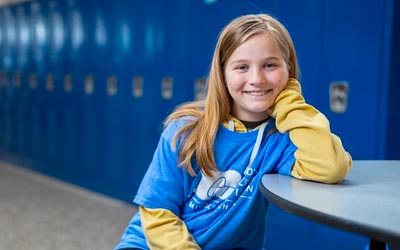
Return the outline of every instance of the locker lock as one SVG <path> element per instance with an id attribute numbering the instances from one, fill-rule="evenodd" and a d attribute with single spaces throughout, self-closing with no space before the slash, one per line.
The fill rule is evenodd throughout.
<path id="1" fill-rule="evenodd" d="M 14 75 L 14 88 L 18 89 L 22 88 L 22 72 L 18 71 L 16 71 Z"/>
<path id="2" fill-rule="evenodd" d="M 92 75 L 90 74 L 88 74 L 85 78 L 85 82 L 84 89 L 86 94 L 89 95 L 93 94 L 94 90 L 94 80 Z"/>
<path id="3" fill-rule="evenodd" d="M 330 96 L 330 108 L 332 112 L 340 114 L 346 112 L 347 108 L 348 99 L 348 95 L 349 89 L 348 82 L 342 81 L 344 82 L 332 82 L 330 86 L 329 92 Z"/>
<path id="4" fill-rule="evenodd" d="M 134 76 L 132 82 L 132 96 L 136 98 L 139 98 L 143 96 L 143 77 L 141 76 Z"/>
<path id="5" fill-rule="evenodd" d="M 207 90 L 207 78 L 203 77 L 202 77 L 195 79 L 195 100 L 203 100 L 206 98 Z"/>
<path id="6" fill-rule="evenodd" d="M 115 96 L 117 93 L 117 80 L 116 76 L 112 75 L 107 78 L 107 94 L 110 96 Z"/>
<path id="7" fill-rule="evenodd" d="M 168 76 L 164 77 L 163 77 L 161 81 L 161 95 L 163 99 L 168 100 L 172 98 L 173 96 L 173 78 Z"/>
<path id="8" fill-rule="evenodd" d="M 36 89 L 37 87 L 37 80 L 38 82 L 37 75 L 35 73 L 31 73 L 29 76 L 29 86 L 31 89 L 32 90 Z"/>
<path id="9" fill-rule="evenodd" d="M 68 74 L 64 76 L 64 91 L 68 93 L 70 93 L 73 89 L 72 79 L 72 75 L 70 74 Z"/>
<path id="10" fill-rule="evenodd" d="M 52 73 L 48 73 L 46 77 L 46 90 L 49 92 L 53 90 L 54 88 L 54 78 Z"/>

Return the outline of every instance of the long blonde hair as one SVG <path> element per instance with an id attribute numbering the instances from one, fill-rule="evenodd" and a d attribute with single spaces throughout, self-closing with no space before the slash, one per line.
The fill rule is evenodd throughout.
<path id="1" fill-rule="evenodd" d="M 172 144 L 174 146 L 181 135 L 178 148 L 179 156 L 179 165 L 185 167 L 192 176 L 196 175 L 192 165 L 192 160 L 195 160 L 200 169 L 205 175 L 210 176 L 217 169 L 214 157 L 214 142 L 220 123 L 230 114 L 232 105 L 232 99 L 226 87 L 224 76 L 224 68 L 225 64 L 236 48 L 248 40 L 251 36 L 265 32 L 269 33 L 277 43 L 287 64 L 289 72 L 289 78 L 293 78 L 298 79 L 298 64 L 293 42 L 290 35 L 284 26 L 278 21 L 269 15 L 263 14 L 252 14 L 239 17 L 231 21 L 220 33 L 214 53 L 208 79 L 208 91 L 205 101 L 190 102 L 178 107 L 165 121 L 165 126 L 169 124 L 172 120 L 185 116 L 190 116 L 196 118 L 177 131 Z"/>

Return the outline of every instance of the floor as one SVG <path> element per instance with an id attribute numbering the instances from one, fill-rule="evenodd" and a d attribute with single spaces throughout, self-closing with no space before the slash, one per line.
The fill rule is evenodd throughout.
<path id="1" fill-rule="evenodd" d="M 98 194 L 77 187 L 8 163 L 0 161 L 0 249 L 11 250 L 111 250 L 118 241 L 125 227 L 136 209 L 132 205 Z"/>

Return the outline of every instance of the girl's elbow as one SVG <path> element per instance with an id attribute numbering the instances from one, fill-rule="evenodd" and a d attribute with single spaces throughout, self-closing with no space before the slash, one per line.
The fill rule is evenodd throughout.
<path id="1" fill-rule="evenodd" d="M 340 182 L 345 179 L 346 175 L 350 171 L 352 164 L 351 156 L 347 153 L 346 152 L 346 157 L 338 161 L 334 161 L 327 167 L 331 170 L 328 172 L 324 182 L 331 184 L 339 183 Z"/>

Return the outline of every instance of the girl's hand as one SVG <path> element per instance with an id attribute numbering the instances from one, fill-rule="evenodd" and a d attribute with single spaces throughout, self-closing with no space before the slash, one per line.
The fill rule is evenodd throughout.
<path id="1" fill-rule="evenodd" d="M 267 111 L 269 115 L 275 119 L 284 111 L 287 113 L 288 109 L 287 105 L 305 103 L 304 99 L 301 94 L 301 88 L 300 84 L 296 79 L 292 78 L 290 78 L 285 88 L 277 97 L 273 106 L 270 107 Z"/>

